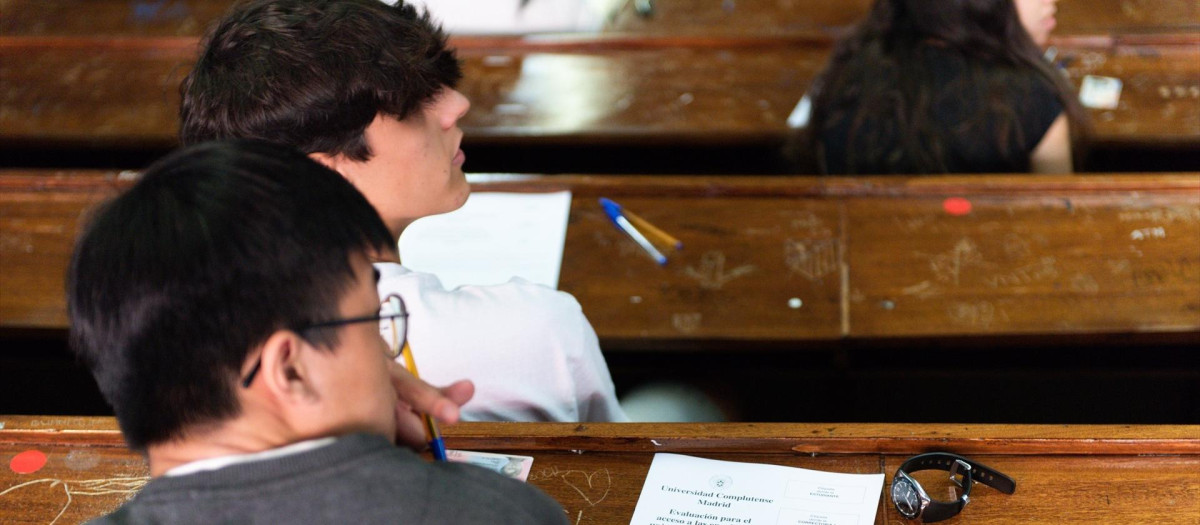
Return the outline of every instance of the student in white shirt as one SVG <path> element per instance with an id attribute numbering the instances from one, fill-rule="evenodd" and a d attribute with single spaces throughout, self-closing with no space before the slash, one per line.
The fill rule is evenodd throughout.
<path id="1" fill-rule="evenodd" d="M 461 76 L 458 61 L 440 29 L 414 7 L 400 2 L 390 6 L 375 0 L 259 0 L 240 5 L 219 21 L 204 43 L 196 65 L 182 85 L 181 140 L 185 145 L 220 138 L 252 138 L 290 145 L 343 175 L 372 203 L 395 238 L 414 220 L 460 208 L 470 192 L 463 173 L 462 131 L 456 125 L 469 108 L 468 100 L 453 88 Z M 409 338 L 422 378 L 436 385 L 467 377 L 476 384 L 475 398 L 462 408 L 464 420 L 543 421 L 627 421 L 616 399 L 614 387 L 595 334 L 573 296 L 519 280 L 502 285 L 445 290 L 434 276 L 405 270 L 394 256 L 392 262 L 379 262 L 381 296 L 401 292 L 415 313 Z"/>

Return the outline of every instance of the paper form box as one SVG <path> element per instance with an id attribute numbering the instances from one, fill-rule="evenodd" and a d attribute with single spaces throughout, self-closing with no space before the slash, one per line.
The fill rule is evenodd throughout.
<path id="1" fill-rule="evenodd" d="M 858 515 L 822 512 L 798 509 L 782 508 L 777 525 L 856 525 L 860 524 Z"/>
<path id="2" fill-rule="evenodd" d="M 866 491 L 861 487 L 826 484 L 817 484 L 800 481 L 790 481 L 785 492 L 785 498 L 802 499 L 812 501 L 818 501 L 849 504 L 862 503 Z"/>

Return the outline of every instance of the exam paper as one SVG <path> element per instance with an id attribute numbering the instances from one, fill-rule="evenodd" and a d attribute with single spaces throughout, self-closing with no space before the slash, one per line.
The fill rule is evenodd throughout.
<path id="1" fill-rule="evenodd" d="M 423 218 L 414 222 L 402 233 L 399 244 L 402 263 L 408 269 L 435 274 L 448 290 L 465 284 L 482 285 L 505 283 L 515 276 L 557 289 L 571 199 L 571 192 L 562 192 L 531 194 L 480 192 L 472 193 L 463 207 L 451 213 Z"/>
<path id="2" fill-rule="evenodd" d="M 768 525 L 865 525 L 874 523 L 884 480 L 884 474 L 843 474 L 772 465 L 712 460 L 674 454 L 655 454 L 630 525 L 716 525 L 733 524 Z"/>

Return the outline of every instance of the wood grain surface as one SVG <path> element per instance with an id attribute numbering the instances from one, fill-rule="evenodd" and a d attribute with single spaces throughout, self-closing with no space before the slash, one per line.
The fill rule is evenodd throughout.
<path id="1" fill-rule="evenodd" d="M 559 288 L 575 295 L 603 341 L 640 341 L 651 345 L 684 342 L 766 343 L 864 338 L 1109 334 L 1132 337 L 1164 335 L 1190 340 L 1200 338 L 1200 174 L 1147 175 L 1046 177 L 993 176 L 904 179 L 875 178 L 735 177 L 530 177 L 476 184 L 475 191 L 574 191 Z M 0 174 L 0 287 L 0 327 L 63 330 L 66 326 L 63 278 L 77 229 L 91 207 L 130 183 L 131 173 L 33 171 Z M 608 222 L 595 198 L 608 196 L 686 243 L 660 268 Z M 959 216 L 945 211 L 949 198 L 965 199 L 971 212 Z"/>
<path id="2" fill-rule="evenodd" d="M 608 28 L 598 34 L 454 37 L 464 62 L 463 91 L 474 103 L 462 125 L 471 145 L 539 144 L 562 145 L 777 145 L 789 134 L 785 120 L 827 60 L 832 34 L 842 31 L 866 9 L 866 0 L 833 3 L 808 0 L 750 2 L 679 0 L 656 2 L 656 14 L 647 19 L 632 13 L 629 1 L 614 16 Z M 230 4 L 229 0 L 186 1 L 180 0 L 5 0 L 0 11 L 0 145 L 48 148 L 166 148 L 176 144 L 178 85 L 193 63 L 199 35 Z M 1193 1 L 1070 0 L 1059 3 L 1058 56 L 1077 88 L 1086 74 L 1120 78 L 1124 85 L 1120 105 L 1114 110 L 1093 110 L 1096 145 L 1101 148 L 1138 146 L 1195 147 L 1200 143 L 1200 9 Z"/>
<path id="3" fill-rule="evenodd" d="M 657 144 L 672 145 L 781 144 L 790 132 L 785 121 L 826 61 L 827 49 L 804 47 L 678 48 L 536 51 L 505 49 L 462 49 L 465 79 L 460 87 L 474 106 L 462 122 L 467 146 L 510 144 Z M 0 38 L 0 71 L 4 79 L 0 101 L 0 141 L 11 146 L 66 147 L 171 147 L 177 143 L 179 84 L 193 63 L 194 47 L 169 42 L 160 46 L 26 44 Z M 1119 106 L 1113 110 L 1091 110 L 1095 126 L 1094 138 L 1099 145 L 1160 145 L 1191 148 L 1200 143 L 1200 46 L 1171 48 L 1061 49 L 1071 81 L 1077 85 L 1089 74 L 1117 77 L 1125 83 Z"/>
<path id="4" fill-rule="evenodd" d="M 534 456 L 535 460 L 528 482 L 547 492 L 561 504 L 571 523 L 620 524 L 630 521 L 654 452 L 674 452 L 715 459 L 771 464 L 847 473 L 884 473 L 888 480 L 905 457 L 934 449 L 967 455 L 1016 479 L 1017 493 L 1009 496 L 978 486 L 960 520 L 982 523 L 1093 523 L 1100 521 L 1191 524 L 1200 513 L 1200 427 L 1194 426 L 787 424 L 674 424 L 466 423 L 444 429 L 448 447 Z M 124 448 L 113 418 L 0 416 L 0 458 L 7 462 L 21 451 L 36 450 L 48 456 L 46 466 L 31 474 L 18 474 L 7 468 L 0 471 L 0 519 L 6 523 L 75 523 L 109 512 L 134 495 L 148 478 L 143 459 Z M 881 494 L 876 524 L 903 523 L 885 494 Z"/>
<path id="5" fill-rule="evenodd" d="M 599 34 L 633 37 L 696 36 L 722 37 L 767 36 L 777 37 L 800 36 L 827 40 L 842 33 L 864 16 L 872 3 L 868 0 L 842 0 L 835 2 L 823 0 L 656 0 L 650 16 L 639 15 L 632 1 L 621 2 Z M 0 36 L 130 36 L 143 37 L 186 36 L 197 37 L 232 4 L 234 0 L 3 0 L 0 4 Z M 1200 30 L 1200 8 L 1192 0 L 1061 0 L 1058 5 L 1056 35 L 1143 35 L 1192 33 Z"/>

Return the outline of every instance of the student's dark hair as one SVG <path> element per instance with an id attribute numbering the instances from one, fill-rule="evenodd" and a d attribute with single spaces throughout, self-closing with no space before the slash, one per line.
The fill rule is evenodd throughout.
<path id="1" fill-rule="evenodd" d="M 401 1 L 391 6 L 379 0 L 254 0 L 237 5 L 213 27 L 204 41 L 197 63 L 181 85 L 180 136 L 183 145 L 225 138 L 251 138 L 289 145 L 305 153 L 343 154 L 358 161 L 368 160 L 372 154 L 362 132 L 380 112 L 403 120 L 433 100 L 443 87 L 454 87 L 461 78 L 460 65 L 441 28 L 431 22 L 429 14 Z"/>
<path id="2" fill-rule="evenodd" d="M 151 166 L 131 189 L 99 208 L 77 242 L 67 277 L 71 345 L 90 369 L 105 399 L 111 404 L 129 446 L 135 450 L 183 436 L 189 429 L 227 419 L 241 413 L 234 389 L 250 352 L 279 329 L 297 330 L 310 323 L 338 318 L 340 300 L 356 280 L 350 257 L 390 249 L 392 236 L 368 201 L 345 178 L 289 148 L 252 141 L 211 142 L 176 151 Z M 316 330 L 302 334 L 321 349 L 336 346 L 336 330 Z"/>
<path id="3" fill-rule="evenodd" d="M 853 128 L 868 122 L 897 129 L 898 143 L 866 141 L 845 148 L 853 158 L 845 165 L 887 166 L 890 173 L 928 173 L 943 172 L 948 138 L 933 121 L 939 86 L 932 85 L 934 76 L 921 54 L 932 45 L 962 57 L 968 68 L 967 80 L 980 86 L 983 93 L 1003 93 L 1002 85 L 1020 91 L 1039 81 L 1049 86 L 1067 114 L 1077 138 L 1087 130 L 1088 118 L 1065 79 L 1042 56 L 1042 52 L 1022 25 L 1013 0 L 876 0 L 867 16 L 852 33 L 838 43 L 825 70 L 817 77 L 809 94 L 813 105 L 808 126 L 793 138 L 789 152 L 794 160 L 812 154 L 810 161 L 823 166 L 821 134 L 832 122 L 849 119 Z M 994 135 L 980 139 L 1002 144 L 1014 135 L 1012 100 L 984 100 L 969 110 L 974 112 L 965 129 Z M 985 122 L 1000 122 L 989 130 Z"/>

